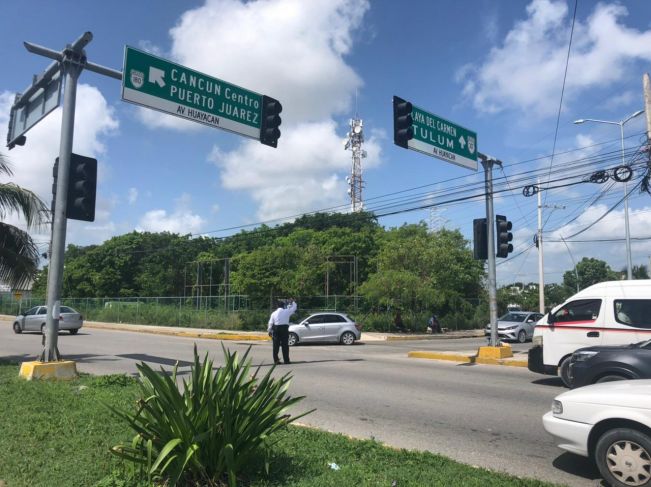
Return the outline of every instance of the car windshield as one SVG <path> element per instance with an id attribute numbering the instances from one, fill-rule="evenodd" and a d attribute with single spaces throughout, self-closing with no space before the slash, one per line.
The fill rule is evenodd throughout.
<path id="1" fill-rule="evenodd" d="M 499 321 L 522 322 L 526 319 L 527 314 L 518 313 L 508 313 L 499 318 Z"/>

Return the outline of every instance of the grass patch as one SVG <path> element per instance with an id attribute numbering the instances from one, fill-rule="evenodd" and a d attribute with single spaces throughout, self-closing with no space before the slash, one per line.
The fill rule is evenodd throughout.
<path id="1" fill-rule="evenodd" d="M 133 379 L 123 376 L 84 376 L 73 382 L 28 382 L 18 378 L 18 365 L 0 364 L 0 395 L 3 413 L 0 417 L 0 478 L 8 487 L 134 487 L 138 485 L 129 466 L 109 453 L 109 448 L 132 437 L 133 433 L 125 423 L 110 413 L 103 403 L 122 408 L 133 408 L 139 390 Z M 374 441 L 361 441 L 312 429 L 291 426 L 278 435 L 271 459 L 269 478 L 264 473 L 263 459 L 259 458 L 246 472 L 246 477 L 238 484 L 253 487 L 288 486 L 391 486 L 394 480 L 397 486 L 540 487 L 552 485 L 540 481 L 517 478 L 472 467 L 429 453 L 389 449 Z M 333 463 L 339 466 L 338 471 L 330 467 Z"/>

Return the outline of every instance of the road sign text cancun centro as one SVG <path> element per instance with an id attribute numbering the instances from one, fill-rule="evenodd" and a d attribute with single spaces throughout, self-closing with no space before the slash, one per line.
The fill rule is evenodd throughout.
<path id="1" fill-rule="evenodd" d="M 260 135 L 262 107 L 262 96 L 256 93 L 133 48 L 125 45 L 122 91 L 122 99 L 127 101 L 211 126 L 227 130 L 258 139 Z"/>

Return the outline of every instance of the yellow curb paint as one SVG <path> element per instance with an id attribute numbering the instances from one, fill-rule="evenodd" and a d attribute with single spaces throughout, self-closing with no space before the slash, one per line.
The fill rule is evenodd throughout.
<path id="1" fill-rule="evenodd" d="M 490 359 L 498 359 L 509 358 L 513 356 L 513 354 L 510 346 L 500 346 L 498 347 L 486 346 L 479 347 L 477 358 Z"/>
<path id="2" fill-rule="evenodd" d="M 465 363 L 474 361 L 474 357 L 460 354 L 442 353 L 423 351 L 408 351 L 408 357 L 413 358 L 421 358 L 439 360 L 444 360 L 460 362 L 465 362 Z"/>
<path id="3" fill-rule="evenodd" d="M 444 352 L 414 351 L 411 351 L 407 353 L 409 358 L 421 358 L 435 360 L 442 360 L 459 362 L 464 363 L 473 363 L 485 365 L 496 365 L 520 367 L 527 367 L 528 365 L 527 361 L 515 359 L 505 359 L 485 358 L 472 355 L 467 355 Z"/>
<path id="4" fill-rule="evenodd" d="M 75 361 L 65 361 L 43 362 L 37 361 L 27 362 L 23 362 L 20 367 L 19 376 L 27 380 L 39 380 L 43 379 L 62 380 L 70 380 L 78 378 Z"/>

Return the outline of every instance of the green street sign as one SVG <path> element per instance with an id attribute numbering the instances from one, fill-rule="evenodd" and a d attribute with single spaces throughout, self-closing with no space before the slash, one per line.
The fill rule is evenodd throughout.
<path id="1" fill-rule="evenodd" d="M 413 120 L 413 138 L 408 141 L 408 148 L 415 150 L 436 158 L 474 170 L 478 170 L 477 155 L 477 137 L 476 133 L 413 105 L 411 116 Z"/>
<path id="2" fill-rule="evenodd" d="M 260 138 L 262 111 L 262 95 L 256 93 L 131 47 L 125 46 L 121 99 L 190 120 L 226 130 L 257 139 Z"/>

